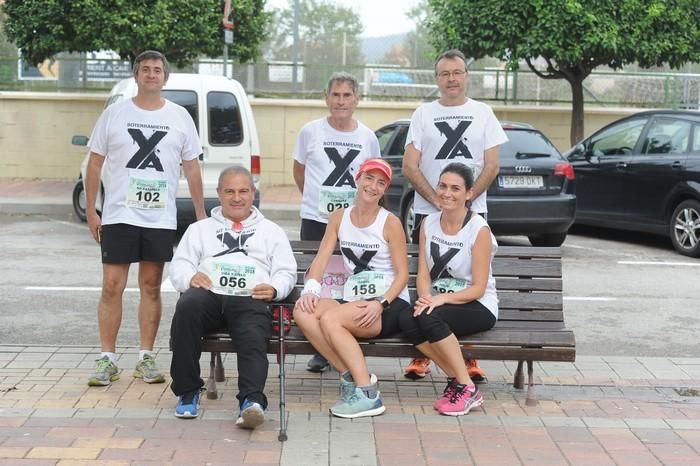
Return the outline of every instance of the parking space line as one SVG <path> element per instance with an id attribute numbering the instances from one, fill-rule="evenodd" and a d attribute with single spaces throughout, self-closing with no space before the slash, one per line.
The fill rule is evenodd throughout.
<path id="1" fill-rule="evenodd" d="M 582 297 L 568 296 L 564 296 L 563 299 L 565 301 L 616 301 L 617 299 L 618 298 L 610 297 Z"/>
<path id="2" fill-rule="evenodd" d="M 679 266 L 696 267 L 700 267 L 700 262 L 696 263 L 686 262 L 676 262 L 654 261 L 618 261 L 617 264 L 630 265 L 641 265 L 664 266 Z"/>
<path id="3" fill-rule="evenodd" d="M 79 287 L 71 286 L 73 287 L 65 286 L 28 286 L 23 288 L 28 291 L 94 291 L 98 292 L 103 289 L 100 287 Z M 166 293 L 177 292 L 170 284 L 170 289 L 162 288 L 161 291 Z M 124 292 L 137 292 L 140 290 L 137 288 L 126 288 Z"/>

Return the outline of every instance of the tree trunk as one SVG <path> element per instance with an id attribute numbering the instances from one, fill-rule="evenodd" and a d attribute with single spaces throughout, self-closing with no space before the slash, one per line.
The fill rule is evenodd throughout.
<path id="1" fill-rule="evenodd" d="M 583 87 L 583 80 L 585 76 L 574 75 L 571 79 L 567 79 L 570 83 L 572 95 L 572 109 L 571 116 L 570 139 L 570 143 L 572 147 L 584 138 L 584 110 Z"/>

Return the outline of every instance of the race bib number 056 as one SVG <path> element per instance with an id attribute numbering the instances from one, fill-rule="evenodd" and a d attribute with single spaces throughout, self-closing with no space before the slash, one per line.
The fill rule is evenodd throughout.
<path id="1" fill-rule="evenodd" d="M 453 278 L 442 278 L 436 280 L 432 283 L 432 287 L 433 295 L 441 294 L 446 293 L 453 293 L 458 292 L 466 288 L 466 280 Z"/>
<path id="2" fill-rule="evenodd" d="M 361 299 L 366 299 L 374 297 L 382 296 L 386 290 L 385 277 L 383 272 L 365 271 L 353 275 L 349 277 L 344 286 L 343 299 L 347 301 L 353 301 Z"/>
<path id="3" fill-rule="evenodd" d="M 255 285 L 255 266 L 251 265 L 232 264 L 219 262 L 214 262 L 212 272 L 214 284 L 213 291 L 218 294 L 222 294 L 232 296 L 250 296 Z"/>
<path id="4" fill-rule="evenodd" d="M 167 204 L 168 192 L 168 184 L 167 180 L 159 179 L 147 179 L 130 177 L 127 193 L 127 207 L 143 209 L 165 209 Z"/>

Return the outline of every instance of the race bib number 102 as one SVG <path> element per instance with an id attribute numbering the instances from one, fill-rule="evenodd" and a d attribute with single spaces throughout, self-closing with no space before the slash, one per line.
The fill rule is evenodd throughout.
<path id="1" fill-rule="evenodd" d="M 127 206 L 140 209 L 165 209 L 167 204 L 168 192 L 168 184 L 167 180 L 161 179 L 146 179 L 134 177 L 130 177 L 127 193 Z"/>

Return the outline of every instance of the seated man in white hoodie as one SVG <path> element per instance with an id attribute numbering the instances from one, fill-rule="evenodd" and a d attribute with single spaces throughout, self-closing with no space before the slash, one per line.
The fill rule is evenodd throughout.
<path id="1" fill-rule="evenodd" d="M 169 269 L 170 278 L 175 288 L 183 293 L 178 301 L 171 328 L 173 354 L 171 366 L 172 390 L 179 399 L 175 412 L 176 417 L 193 418 L 198 416 L 200 393 L 204 383 L 200 376 L 201 336 L 206 333 L 226 326 L 237 348 L 239 403 L 240 413 L 235 425 L 245 428 L 255 428 L 263 422 L 267 401 L 264 390 L 268 370 L 267 343 L 271 335 L 272 318 L 268 303 L 274 300 L 283 300 L 291 291 L 296 281 L 296 262 L 288 239 L 283 229 L 263 216 L 253 205 L 255 190 L 251 173 L 243 167 L 234 166 L 221 171 L 217 190 L 221 205 L 213 209 L 210 217 L 190 225 L 180 242 Z"/>

